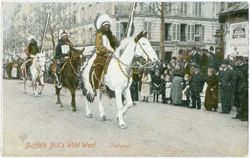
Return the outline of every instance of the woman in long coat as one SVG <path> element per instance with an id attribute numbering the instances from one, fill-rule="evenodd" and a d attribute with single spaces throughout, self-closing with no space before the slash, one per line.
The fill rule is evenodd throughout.
<path id="1" fill-rule="evenodd" d="M 183 83 L 183 79 L 184 75 L 183 71 L 181 67 L 181 65 L 177 64 L 173 73 L 171 90 L 171 94 L 172 104 L 177 105 L 181 105 L 182 103 L 182 95 Z"/>
<path id="2" fill-rule="evenodd" d="M 143 100 L 142 101 L 148 102 L 148 98 L 150 95 L 150 91 L 151 77 L 150 73 L 147 71 L 145 71 L 142 76 L 141 82 L 142 82 L 141 88 L 141 92 L 140 94 L 142 98 L 143 96 Z"/>
<path id="3" fill-rule="evenodd" d="M 218 105 L 218 79 L 213 69 L 208 69 L 208 75 L 207 84 L 208 84 L 205 95 L 205 101 L 204 105 L 206 110 L 210 111 L 214 110 L 212 111 L 217 111 Z"/>

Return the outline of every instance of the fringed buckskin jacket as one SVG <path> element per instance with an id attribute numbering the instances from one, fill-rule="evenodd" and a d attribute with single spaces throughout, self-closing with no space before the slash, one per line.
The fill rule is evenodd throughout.
<path id="1" fill-rule="evenodd" d="M 117 39 L 112 33 L 111 31 L 107 32 L 107 33 L 101 30 L 98 30 L 96 34 L 96 40 L 95 38 L 96 46 L 96 53 L 99 55 L 104 55 L 104 56 L 108 55 L 108 53 L 112 51 L 113 53 L 116 47 L 117 48 L 119 45 L 119 43 Z"/>

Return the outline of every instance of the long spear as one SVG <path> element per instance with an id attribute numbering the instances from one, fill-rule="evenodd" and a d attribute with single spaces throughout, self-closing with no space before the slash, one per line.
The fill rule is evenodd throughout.
<path id="1" fill-rule="evenodd" d="M 46 32 L 48 25 L 51 13 L 50 10 L 47 14 L 46 21 L 44 29 L 41 43 L 40 52 L 42 52 L 43 47 L 43 43 L 46 33 Z"/>
<path id="2" fill-rule="evenodd" d="M 129 37 L 132 36 L 134 30 L 133 26 L 134 28 L 134 21 L 133 23 L 134 19 L 134 16 L 137 4 L 137 2 L 134 2 L 131 14 L 130 15 L 129 21 L 126 29 L 125 36 L 125 37 Z"/>

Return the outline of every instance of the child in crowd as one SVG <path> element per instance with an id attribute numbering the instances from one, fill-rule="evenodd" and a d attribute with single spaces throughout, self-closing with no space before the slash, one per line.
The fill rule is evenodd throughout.
<path id="1" fill-rule="evenodd" d="M 183 86 L 182 95 L 182 106 L 190 107 L 189 106 L 189 105 L 190 99 L 189 101 L 190 95 L 190 91 L 189 80 L 189 76 L 190 75 L 186 74 L 184 76 Z"/>
<path id="2" fill-rule="evenodd" d="M 166 74 L 164 78 L 163 84 L 162 95 L 162 99 L 163 103 L 166 103 L 167 104 L 170 99 L 171 105 L 172 103 L 170 94 L 171 90 L 171 84 L 170 75 L 168 74 Z"/>
<path id="3" fill-rule="evenodd" d="M 158 97 L 161 91 L 161 86 L 160 88 L 161 84 L 161 78 L 160 74 L 158 70 L 156 70 L 154 75 L 152 77 L 152 92 L 154 97 L 153 101 L 156 102 L 158 102 Z"/>
<path id="4" fill-rule="evenodd" d="M 148 98 L 150 95 L 150 88 L 151 80 L 151 76 L 148 70 L 145 70 L 142 76 L 142 78 L 141 83 L 142 81 L 141 90 L 141 97 L 143 97 L 142 103 L 143 102 L 147 102 L 149 101 Z"/>

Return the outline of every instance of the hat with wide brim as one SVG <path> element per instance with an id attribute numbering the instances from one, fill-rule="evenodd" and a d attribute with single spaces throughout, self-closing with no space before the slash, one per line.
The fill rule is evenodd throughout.
<path id="1" fill-rule="evenodd" d="M 112 20 L 110 16 L 106 14 L 103 14 L 99 16 L 96 23 L 96 28 L 98 29 L 102 28 L 101 27 L 104 23 L 107 24 L 111 25 L 112 24 Z"/>

